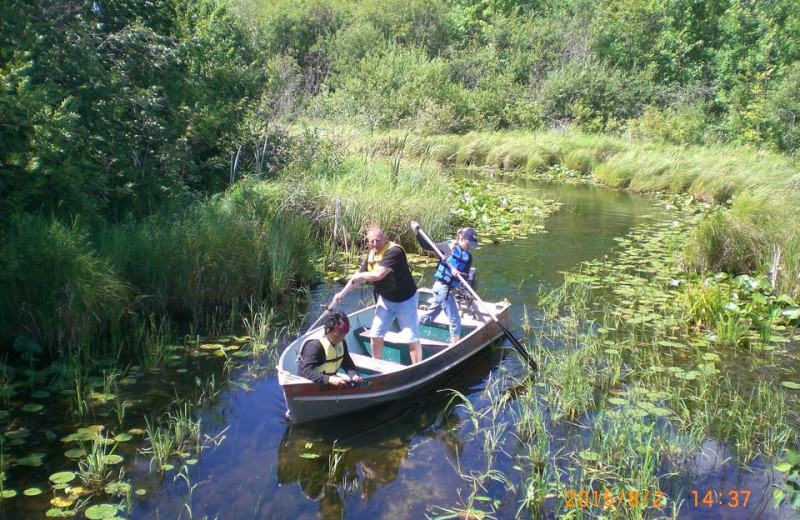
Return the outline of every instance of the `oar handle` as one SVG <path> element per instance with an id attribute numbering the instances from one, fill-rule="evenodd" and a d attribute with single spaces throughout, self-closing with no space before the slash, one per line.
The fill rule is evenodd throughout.
<path id="1" fill-rule="evenodd" d="M 463 277 L 461 273 L 456 269 L 455 270 L 451 269 L 451 273 L 454 271 L 456 276 L 476 301 L 483 306 L 483 310 L 493 318 L 493 320 L 497 321 L 496 315 L 486 305 Z M 421 228 L 418 228 L 417 231 L 423 238 L 433 249 L 436 254 L 441 260 L 447 262 L 445 257 L 435 244 Z"/>
<path id="2" fill-rule="evenodd" d="M 523 359 L 527 361 L 529 365 L 534 371 L 538 370 L 538 366 L 528 353 L 515 337 L 499 320 L 492 310 L 477 294 L 458 270 L 450 270 L 454 271 L 456 276 L 478 304 L 480 308 L 490 316 L 497 324 Z M 419 226 L 416 226 L 415 231 L 431 246 L 433 250 L 442 261 L 447 263 L 443 253 L 439 250 L 435 244 Z M 450 267 L 448 263 L 447 267 Z"/>
<path id="3" fill-rule="evenodd" d="M 317 319 L 307 330 L 309 331 L 314 329 L 323 318 L 329 314 L 337 302 L 335 300 L 325 307 L 325 310 Z M 352 289 L 353 285 L 353 280 L 352 276 L 343 289 L 337 293 L 343 297 L 345 295 Z"/>

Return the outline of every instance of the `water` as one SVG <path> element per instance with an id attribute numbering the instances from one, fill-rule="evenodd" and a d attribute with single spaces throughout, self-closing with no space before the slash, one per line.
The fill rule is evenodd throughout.
<path id="1" fill-rule="evenodd" d="M 291 426 L 284 417 L 285 403 L 274 372 L 252 380 L 248 390 L 226 387 L 204 418 L 204 433 L 225 436 L 223 443 L 205 450 L 181 478 L 174 469 L 162 478 L 149 471 L 149 456 L 127 449 L 126 477 L 147 494 L 132 496 L 132 511 L 125 518 L 315 519 L 354 518 L 418 519 L 464 503 L 464 479 L 483 450 L 465 412 L 444 392 L 357 415 L 310 425 Z M 581 262 L 616 254 L 616 239 L 642 223 L 669 217 L 669 213 L 646 198 L 592 186 L 518 182 L 532 197 L 557 198 L 565 205 L 546 222 L 547 233 L 502 244 L 485 243 L 476 251 L 474 264 L 479 274 L 478 292 L 487 300 L 509 299 L 513 304 L 510 328 L 519 334 L 523 309 L 533 310 L 538 292 L 558 287 L 564 279 L 560 273 L 577 267 Z M 724 447 L 709 441 L 692 465 L 695 474 L 681 498 L 692 501 L 691 491 L 721 490 L 751 489 L 749 508 L 715 507 L 683 505 L 682 518 L 772 518 L 770 480 L 776 480 L 771 472 L 748 473 L 739 469 Z M 480 393 L 501 370 L 521 371 L 517 355 L 510 349 L 494 348 L 448 383 L 477 408 L 486 405 Z M 482 493 L 492 498 L 496 518 L 514 518 L 520 497 L 495 481 Z M 41 517 L 44 509 L 24 507 L 23 496 L 2 508 L 3 518 Z M 360 300 L 372 298 L 368 290 L 352 291 L 343 310 L 357 309 Z M 496 468 L 511 476 L 520 475 L 509 457 L 497 456 Z M 317 290 L 312 307 L 329 300 L 337 287 Z M 65 469 L 47 466 L 43 474 Z"/>
<path id="2" fill-rule="evenodd" d="M 458 489 L 462 482 L 458 467 L 467 472 L 470 459 L 477 457 L 480 449 L 470 435 L 461 435 L 466 415 L 449 404 L 449 395 L 437 395 L 381 410 L 318 425 L 292 427 L 283 419 L 284 401 L 276 379 L 270 376 L 248 393 L 237 393 L 228 415 L 229 437 L 221 446 L 202 455 L 193 503 L 194 517 L 247 518 L 363 518 L 420 519 L 436 505 L 447 507 L 459 503 Z M 642 197 L 595 187 L 537 183 L 520 186 L 534 196 L 560 199 L 565 205 L 547 221 L 548 233 L 503 244 L 485 244 L 477 250 L 474 262 L 480 277 L 479 293 L 488 301 L 505 297 L 513 302 L 512 329 L 518 329 L 524 303 L 532 309 L 539 289 L 552 289 L 562 282 L 560 271 L 570 270 L 582 262 L 612 253 L 615 239 L 659 212 L 652 202 Z M 479 405 L 479 394 L 501 365 L 513 370 L 518 363 L 517 356 L 495 348 L 467 372 L 449 383 Z M 177 510 L 176 496 L 162 496 L 151 504 L 151 511 Z M 500 509 L 500 518 L 510 517 L 516 509 L 513 495 L 492 489 L 507 506 Z M 370 297 L 368 291 L 354 291 L 347 303 L 351 309 Z M 345 450 L 332 476 L 328 472 L 334 447 Z M 332 290 L 322 290 L 315 296 L 320 302 L 329 300 Z M 512 474 L 514 469 L 500 467 Z"/>

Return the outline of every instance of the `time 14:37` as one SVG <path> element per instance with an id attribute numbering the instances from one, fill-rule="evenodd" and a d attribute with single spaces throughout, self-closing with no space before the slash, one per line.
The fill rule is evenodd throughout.
<path id="1" fill-rule="evenodd" d="M 692 490 L 691 492 L 694 507 L 701 507 L 706 506 L 708 507 L 719 506 L 735 508 L 740 507 L 746 507 L 751 494 L 750 490 L 743 489 L 737 490 L 730 490 L 726 492 L 710 490 L 705 491 L 699 490 Z"/>

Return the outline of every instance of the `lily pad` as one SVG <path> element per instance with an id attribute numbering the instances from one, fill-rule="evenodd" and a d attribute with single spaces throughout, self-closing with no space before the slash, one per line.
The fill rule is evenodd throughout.
<path id="1" fill-rule="evenodd" d="M 110 504 L 98 504 L 89 507 L 85 511 L 86 518 L 90 520 L 106 520 L 115 517 L 118 510 L 118 506 Z"/>
<path id="2" fill-rule="evenodd" d="M 128 433 L 120 433 L 113 438 L 117 442 L 124 442 L 129 441 L 133 439 L 132 435 Z"/>
<path id="3" fill-rule="evenodd" d="M 57 496 L 50 501 L 51 505 L 58 508 L 64 508 L 72 506 L 76 501 L 76 500 L 72 498 L 66 497 Z"/>
<path id="4" fill-rule="evenodd" d="M 53 474 L 48 479 L 55 484 L 66 483 L 70 482 L 75 479 L 76 475 L 74 472 L 66 471 L 62 472 L 58 472 Z"/>
<path id="5" fill-rule="evenodd" d="M 121 482 L 111 482 L 105 486 L 105 490 L 107 493 L 125 495 L 129 493 L 131 489 L 131 484 L 127 482 Z"/>
<path id="6" fill-rule="evenodd" d="M 31 397 L 34 398 L 38 399 L 42 399 L 50 397 L 50 392 L 45 390 L 39 390 L 31 393 Z"/>
<path id="7" fill-rule="evenodd" d="M 106 455 L 103 459 L 106 464 L 111 465 L 115 465 L 120 463 L 125 459 L 121 456 L 116 454 L 108 454 L 110 455 Z"/>
<path id="8" fill-rule="evenodd" d="M 37 467 L 43 464 L 44 453 L 34 453 L 30 455 L 17 460 L 17 464 L 24 466 Z"/>
<path id="9" fill-rule="evenodd" d="M 39 488 L 37 487 L 34 487 L 23 490 L 23 495 L 28 496 L 36 496 L 40 495 L 43 491 Z"/>
<path id="10" fill-rule="evenodd" d="M 33 413 L 41 411 L 44 407 L 44 406 L 38 403 L 31 403 L 24 405 L 21 409 L 22 411 L 27 412 Z"/>
<path id="11" fill-rule="evenodd" d="M 656 416 L 665 417 L 671 415 L 672 413 L 669 409 L 658 407 L 653 407 L 648 411 L 651 413 Z"/>
<path id="12" fill-rule="evenodd" d="M 579 453 L 579 456 L 585 460 L 590 461 L 598 461 L 599 459 L 599 454 L 593 451 L 589 450 L 584 450 Z"/>
<path id="13" fill-rule="evenodd" d="M 789 381 L 782 381 L 781 385 L 785 387 L 786 388 L 794 390 L 800 390 L 800 383 Z"/>
<path id="14" fill-rule="evenodd" d="M 86 455 L 86 451 L 82 448 L 74 448 L 64 452 L 64 457 L 72 459 L 77 459 L 82 457 Z"/>
<path id="15" fill-rule="evenodd" d="M 12 489 L 4 489 L 0 494 L 0 498 L 7 499 L 15 497 L 17 495 L 17 491 Z"/>
<path id="16" fill-rule="evenodd" d="M 117 395 L 112 393 L 103 393 L 93 392 L 88 396 L 92 399 L 97 401 L 101 403 L 106 403 L 117 398 Z"/>

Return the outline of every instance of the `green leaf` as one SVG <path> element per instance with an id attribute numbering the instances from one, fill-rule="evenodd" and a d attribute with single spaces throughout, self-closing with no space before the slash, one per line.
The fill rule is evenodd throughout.
<path id="1" fill-rule="evenodd" d="M 90 520 L 106 520 L 115 517 L 118 510 L 118 506 L 110 504 L 97 504 L 99 505 L 94 505 L 85 510 L 85 517 Z"/>
<path id="2" fill-rule="evenodd" d="M 580 451 L 579 456 L 585 460 L 592 461 L 598 461 L 599 459 L 599 454 L 593 451 L 589 450 L 585 450 L 581 452 Z"/>
<path id="3" fill-rule="evenodd" d="M 781 461 L 781 462 L 775 465 L 774 469 L 782 473 L 785 473 L 789 471 L 792 467 L 790 463 L 785 461 Z"/>
<path id="4" fill-rule="evenodd" d="M 785 492 L 781 489 L 775 489 L 773 493 L 773 506 L 774 508 L 778 508 L 782 503 L 785 497 Z"/>
<path id="5" fill-rule="evenodd" d="M 320 455 L 316 453 L 303 453 L 299 456 L 302 458 L 309 459 L 315 459 L 320 457 Z"/>
<path id="6" fill-rule="evenodd" d="M 68 471 L 58 472 L 50 475 L 49 480 L 56 484 L 66 483 L 70 482 L 75 479 L 76 475 L 75 473 Z"/>
<path id="7" fill-rule="evenodd" d="M 789 389 L 796 390 L 800 390 L 800 383 L 798 383 L 790 381 L 782 381 L 781 385 Z"/>

